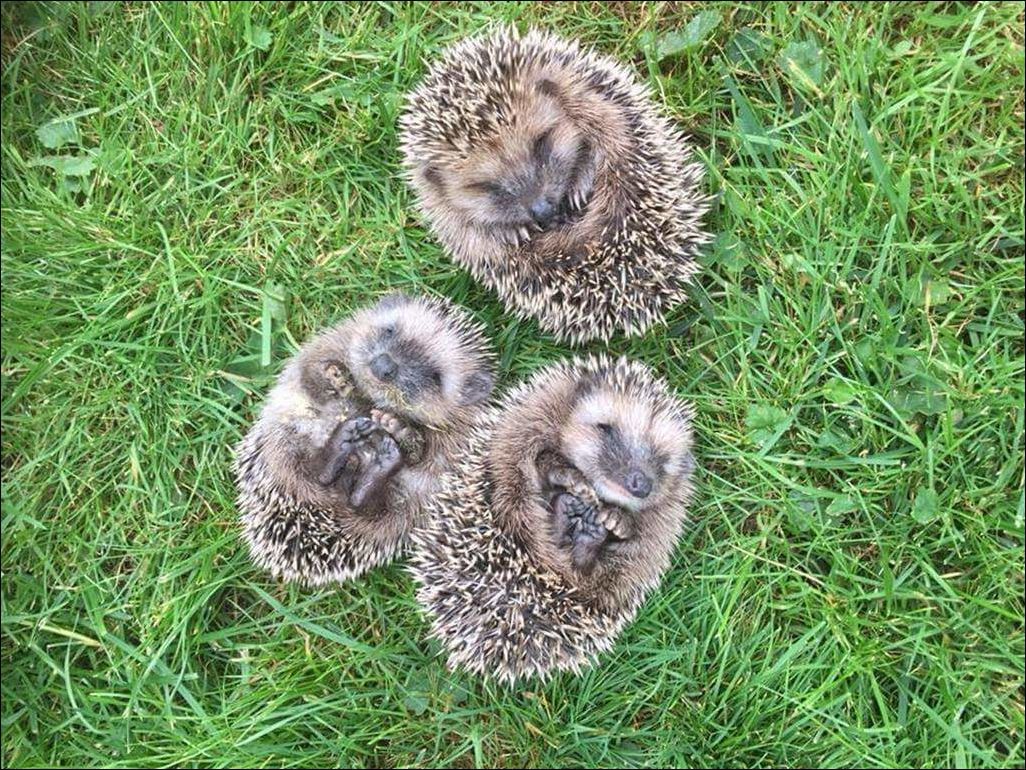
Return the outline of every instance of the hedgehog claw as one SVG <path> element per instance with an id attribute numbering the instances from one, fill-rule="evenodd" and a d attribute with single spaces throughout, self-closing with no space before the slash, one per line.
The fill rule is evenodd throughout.
<path id="1" fill-rule="evenodd" d="M 376 409 L 371 410 L 371 419 L 380 429 L 393 437 L 397 442 L 402 453 L 410 464 L 416 464 L 422 459 L 424 446 L 423 438 L 417 430 L 407 425 L 400 419 L 391 413 Z"/>

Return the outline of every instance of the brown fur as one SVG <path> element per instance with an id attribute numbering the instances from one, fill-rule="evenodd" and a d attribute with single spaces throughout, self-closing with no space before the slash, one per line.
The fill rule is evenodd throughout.
<path id="1" fill-rule="evenodd" d="M 708 237 L 699 225 L 709 201 L 698 190 L 703 168 L 690 161 L 690 151 L 682 136 L 655 108 L 648 93 L 627 69 L 607 58 L 546 33 L 532 30 L 522 37 L 506 28 L 454 45 L 410 96 L 402 121 L 403 148 L 410 179 L 429 224 L 456 261 L 491 288 L 519 315 L 537 318 L 543 329 L 568 340 L 608 339 L 614 332 L 640 333 L 661 319 L 664 310 L 682 300 L 696 267 L 695 254 Z M 529 210 L 538 200 L 557 205 L 560 213 L 541 222 Z M 541 159 L 536 151 L 542 138 L 549 151 Z"/>
<path id="2" fill-rule="evenodd" d="M 639 585 L 655 583 L 665 569 L 683 523 L 682 513 L 691 494 L 690 477 L 693 467 L 689 413 L 649 384 L 639 389 L 637 379 L 616 380 L 603 371 L 575 377 L 571 372 L 559 372 L 507 410 L 496 433 L 488 456 L 494 483 L 492 498 L 497 520 L 525 542 L 541 564 L 563 576 L 584 594 L 601 602 L 619 603 Z M 632 532 L 624 542 L 606 544 L 593 572 L 584 575 L 573 567 L 568 550 L 559 547 L 544 492 L 546 484 L 537 464 L 540 453 L 554 450 L 581 474 L 601 503 L 615 507 Z M 598 422 L 616 426 L 637 442 L 666 457 L 664 473 L 645 500 L 634 499 L 615 481 L 602 472 L 598 458 L 602 451 Z"/>
<path id="3" fill-rule="evenodd" d="M 579 672 L 610 648 L 664 573 L 683 527 L 691 494 L 691 410 L 642 364 L 593 356 L 547 367 L 510 393 L 482 419 L 458 453 L 421 528 L 416 529 L 410 569 L 418 584 L 417 598 L 430 617 L 433 635 L 444 644 L 451 667 L 461 667 L 507 682 L 562 670 Z M 576 470 L 596 488 L 601 499 L 623 502 L 620 493 L 609 486 L 608 469 L 594 461 L 595 434 L 588 432 L 597 419 L 617 421 L 628 434 L 658 448 L 668 468 L 643 502 L 632 501 L 630 536 L 622 543 L 604 545 L 592 572 L 582 575 L 559 544 L 541 471 L 563 467 L 560 459 L 549 465 L 551 456 L 575 457 Z"/>
<path id="4" fill-rule="evenodd" d="M 530 239 L 532 248 L 521 255 L 559 255 L 571 252 L 576 245 L 596 239 L 603 224 L 616 214 L 616 199 L 608 195 L 605 185 L 595 189 L 595 177 L 609 172 L 609 158 L 623 151 L 628 142 L 622 117 L 566 71 L 537 65 L 523 72 L 512 100 L 510 121 L 496 126 L 494 133 L 460 153 L 439 153 L 433 161 L 413 166 L 414 183 L 422 193 L 423 207 L 437 217 L 437 224 L 460 240 L 459 251 L 478 259 L 501 258 L 517 245 Z M 539 232 L 526 209 L 538 195 L 571 202 L 575 210 L 587 209 L 575 224 Z M 552 156 L 563 160 L 586 156 L 573 180 L 548 168 L 534 157 L 534 145 L 543 137 L 548 137 Z M 485 187 L 498 181 L 517 190 L 510 201 L 498 203 Z M 532 182 L 517 185 L 518 180 L 535 177 Z"/>
<path id="5" fill-rule="evenodd" d="M 283 370 L 256 424 L 239 446 L 237 469 L 244 526 L 255 560 L 281 577 L 314 584 L 345 579 L 392 557 L 403 544 L 437 486 L 438 477 L 447 470 L 450 457 L 483 408 L 493 381 L 491 353 L 480 329 L 472 325 L 461 309 L 440 300 L 392 295 L 311 339 Z M 352 510 L 343 487 L 318 481 L 329 439 L 338 425 L 357 415 L 369 415 L 373 409 L 386 412 L 396 434 L 417 434 L 424 442 L 413 462 L 406 462 L 388 481 L 382 492 L 358 510 Z M 424 390 L 412 402 L 397 388 L 375 378 L 369 364 L 379 347 L 375 340 L 383 328 L 390 328 L 399 344 L 412 339 L 443 377 L 438 387 Z M 340 398 L 334 389 L 342 370 L 352 392 Z M 279 539 L 288 536 L 288 549 Z"/>

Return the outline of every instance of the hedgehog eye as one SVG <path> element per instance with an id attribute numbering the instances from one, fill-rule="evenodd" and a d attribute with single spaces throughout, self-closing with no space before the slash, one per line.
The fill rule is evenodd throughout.
<path id="1" fill-rule="evenodd" d="M 443 379 L 441 371 L 435 368 L 432 372 L 432 379 L 434 383 L 437 387 L 441 388 Z"/>
<path id="2" fill-rule="evenodd" d="M 443 189 L 444 187 L 441 172 L 436 168 L 432 166 L 428 166 L 423 171 L 425 181 L 439 189 Z"/>
<path id="3" fill-rule="evenodd" d="M 543 163 L 548 160 L 552 152 L 552 137 L 553 129 L 549 129 L 541 134 L 534 140 L 532 148 L 532 154 L 536 162 Z"/>
<path id="4" fill-rule="evenodd" d="M 382 336 L 386 339 L 390 339 L 395 336 L 397 330 L 396 325 L 394 323 L 383 326 L 381 330 Z"/>
<path id="5" fill-rule="evenodd" d="M 501 197 L 508 194 L 506 190 L 498 183 L 489 181 L 483 182 L 476 182 L 468 184 L 465 188 L 467 191 L 481 193 L 496 197 Z"/>
<path id="6" fill-rule="evenodd" d="M 610 436 L 613 434 L 614 430 L 613 426 L 607 423 L 598 423 L 596 427 L 600 430 L 600 432 L 606 436 Z"/>

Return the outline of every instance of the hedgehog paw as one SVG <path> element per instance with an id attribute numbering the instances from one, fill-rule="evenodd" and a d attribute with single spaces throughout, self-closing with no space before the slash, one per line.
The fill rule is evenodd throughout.
<path id="1" fill-rule="evenodd" d="M 336 426 L 324 449 L 325 457 L 322 468 L 318 476 L 319 483 L 326 486 L 334 483 L 347 467 L 359 462 L 355 455 L 359 442 L 371 433 L 367 429 L 371 422 L 366 418 L 356 418 Z"/>
<path id="2" fill-rule="evenodd" d="M 587 505 L 598 506 L 599 501 L 597 496 L 582 474 L 575 468 L 567 464 L 559 464 L 549 469 L 545 477 L 550 487 L 562 490 L 578 498 Z"/>
<path id="3" fill-rule="evenodd" d="M 324 368 L 324 376 L 334 389 L 340 396 L 348 393 L 352 385 L 352 381 L 350 375 L 340 363 L 332 361 L 327 364 Z"/>
<path id="4" fill-rule="evenodd" d="M 553 533 L 560 548 L 569 549 L 571 561 L 575 569 L 587 576 L 593 571 L 604 545 L 611 536 L 624 540 L 629 530 L 617 513 L 611 508 L 592 505 L 571 493 L 564 492 L 556 495 L 552 502 Z"/>
<path id="5" fill-rule="evenodd" d="M 555 497 L 552 503 L 552 513 L 553 519 L 552 523 L 553 535 L 560 548 L 568 548 L 572 546 L 574 533 L 580 518 L 579 506 L 580 501 L 570 494 L 562 493 Z"/>
<path id="6" fill-rule="evenodd" d="M 371 420 L 384 431 L 392 436 L 397 442 L 402 453 L 410 464 L 417 464 L 423 458 L 423 438 L 417 430 L 409 426 L 400 419 L 391 413 L 376 409 L 371 410 Z"/>
<path id="7" fill-rule="evenodd" d="M 565 489 L 569 489 L 575 485 L 575 475 L 569 467 L 556 467 L 549 471 L 547 479 L 549 484 L 555 487 L 559 487 Z"/>
<path id="8" fill-rule="evenodd" d="M 633 535 L 633 528 L 628 518 L 620 515 L 616 508 L 605 506 L 599 509 L 596 517 L 597 521 L 610 535 L 619 540 L 627 540 Z"/>
<path id="9" fill-rule="evenodd" d="M 598 560 L 602 548 L 606 541 L 608 533 L 605 529 L 600 527 L 596 530 L 581 530 L 574 539 L 571 551 L 571 560 L 574 567 L 584 575 L 591 574 Z"/>
<path id="10" fill-rule="evenodd" d="M 387 482 L 401 465 L 402 457 L 398 443 L 389 434 L 380 434 L 373 446 L 374 453 L 358 472 L 349 497 L 349 504 L 355 508 L 361 508 L 384 488 Z"/>
<path id="11" fill-rule="evenodd" d="M 359 416 L 346 421 L 341 426 L 341 432 L 342 440 L 354 443 L 367 439 L 377 430 L 377 426 L 371 418 L 366 416 Z"/>

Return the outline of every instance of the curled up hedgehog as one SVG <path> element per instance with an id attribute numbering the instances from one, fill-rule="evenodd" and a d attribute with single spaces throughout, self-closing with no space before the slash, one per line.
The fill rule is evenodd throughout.
<path id="1" fill-rule="evenodd" d="M 236 449 L 235 470 L 243 531 L 255 563 L 280 578 L 314 586 L 349 579 L 390 560 L 405 544 L 461 441 L 482 414 L 494 383 L 493 354 L 482 330 L 463 310 L 443 299 L 390 295 L 308 341 L 285 367 L 269 395 L 260 416 Z"/>
<path id="2" fill-rule="evenodd" d="M 464 445 L 431 505 L 425 526 L 414 532 L 410 569 L 418 585 L 417 595 L 432 624 L 432 633 L 446 648 L 451 665 L 506 681 L 563 670 L 579 672 L 612 644 L 665 571 L 684 526 L 693 472 L 691 409 L 643 364 L 594 356 L 546 367 L 512 392 L 483 419 Z"/>
<path id="3" fill-rule="evenodd" d="M 498 294 L 519 316 L 536 318 L 543 330 L 572 343 L 642 333 L 662 319 L 666 310 L 683 300 L 696 268 L 696 253 L 709 240 L 700 223 L 709 201 L 700 189 L 703 172 L 681 134 L 658 110 L 648 92 L 628 69 L 611 59 L 545 32 L 534 30 L 521 37 L 513 29 L 501 28 L 450 47 L 409 97 L 401 121 L 402 147 L 407 172 L 429 226 L 457 262 Z"/>

